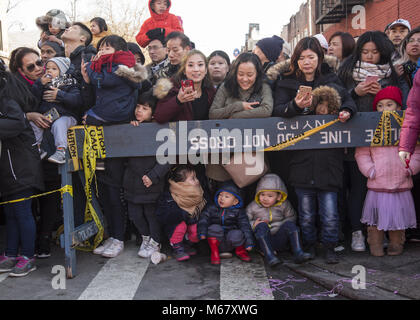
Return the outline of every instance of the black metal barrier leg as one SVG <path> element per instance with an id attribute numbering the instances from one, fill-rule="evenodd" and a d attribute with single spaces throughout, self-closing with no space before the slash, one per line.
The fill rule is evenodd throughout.
<path id="1" fill-rule="evenodd" d="M 73 197 L 71 193 L 65 192 L 63 195 L 64 233 L 65 264 L 67 278 L 71 279 L 76 276 L 76 250 L 72 246 L 72 235 L 74 231 L 74 218 L 73 201 Z M 60 166 L 60 170 L 62 182 L 62 186 L 72 186 L 72 178 L 70 170 L 69 162 L 69 158 L 67 155 L 65 164 Z"/>

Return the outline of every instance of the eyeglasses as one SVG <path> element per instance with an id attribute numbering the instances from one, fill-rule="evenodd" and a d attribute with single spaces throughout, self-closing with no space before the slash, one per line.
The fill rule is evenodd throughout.
<path id="1" fill-rule="evenodd" d="M 27 66 L 26 65 L 26 69 L 30 72 L 34 71 L 35 67 L 35 65 L 39 67 L 42 67 L 43 65 L 42 61 L 40 60 L 38 60 L 34 63 L 36 64 L 31 64 Z"/>
<path id="2" fill-rule="evenodd" d="M 416 39 L 412 38 L 410 38 L 408 42 L 409 43 L 413 44 L 415 42 L 420 43 L 420 38 Z"/>
<path id="3" fill-rule="evenodd" d="M 157 46 L 149 46 L 148 48 L 147 46 L 147 50 L 150 52 L 151 51 L 156 51 L 160 49 L 164 48 L 164 46 L 159 47 Z"/>

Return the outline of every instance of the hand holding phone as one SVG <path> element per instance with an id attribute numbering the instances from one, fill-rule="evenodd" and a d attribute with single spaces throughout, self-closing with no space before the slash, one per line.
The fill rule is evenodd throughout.
<path id="1" fill-rule="evenodd" d="M 179 90 L 177 98 L 182 103 L 191 102 L 195 100 L 196 98 L 197 93 L 194 89 L 193 81 L 191 80 L 182 80 L 181 83 L 182 88 Z"/>
<path id="2" fill-rule="evenodd" d="M 298 95 L 299 99 L 303 98 L 310 95 L 312 92 L 312 87 L 306 86 L 300 86 L 299 88 Z"/>
<path id="3" fill-rule="evenodd" d="M 182 90 L 187 93 L 191 93 L 190 92 L 194 91 L 194 85 L 192 80 L 182 80 L 181 82 Z"/>
<path id="4" fill-rule="evenodd" d="M 376 83 L 379 81 L 379 77 L 378 76 L 371 75 L 367 76 L 367 77 L 365 81 L 367 84 Z"/>

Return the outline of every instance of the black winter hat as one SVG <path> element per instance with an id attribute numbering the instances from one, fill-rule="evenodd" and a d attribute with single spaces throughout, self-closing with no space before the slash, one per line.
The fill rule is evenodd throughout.
<path id="1" fill-rule="evenodd" d="M 269 38 L 265 38 L 258 41 L 256 45 L 257 46 L 261 49 L 267 58 L 271 62 L 276 62 L 283 48 L 283 46 L 284 40 L 276 35 L 272 36 L 274 37 Z"/>

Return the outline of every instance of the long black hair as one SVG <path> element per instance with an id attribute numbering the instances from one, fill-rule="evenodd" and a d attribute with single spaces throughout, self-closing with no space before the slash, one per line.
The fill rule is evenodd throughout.
<path id="1" fill-rule="evenodd" d="M 16 101 L 24 112 L 31 112 L 38 103 L 37 99 L 31 92 L 29 88 L 23 82 L 19 80 L 12 74 L 5 69 L 5 65 L 0 64 L 0 97 L 2 97 Z"/>
<path id="2" fill-rule="evenodd" d="M 392 71 L 391 77 L 395 85 L 398 81 L 398 76 L 393 66 L 392 57 L 395 51 L 393 43 L 389 39 L 383 32 L 377 31 L 368 31 L 361 35 L 357 41 L 355 50 L 352 52 L 354 53 L 344 60 L 338 72 L 339 77 L 345 83 L 349 81 L 353 78 L 353 69 L 357 67 L 356 65 L 361 59 L 362 50 L 365 44 L 371 42 L 375 43 L 377 49 L 380 54 L 380 60 L 377 64 L 382 65 L 388 64 Z"/>
<path id="3" fill-rule="evenodd" d="M 253 53 L 247 52 L 239 55 L 233 64 L 231 71 L 226 78 L 225 84 L 224 84 L 227 91 L 231 96 L 235 98 L 239 98 L 239 84 L 237 80 L 238 69 L 241 64 L 251 62 L 255 67 L 257 73 L 256 80 L 253 86 L 253 93 L 259 93 L 262 89 L 264 78 L 264 73 L 262 65 L 258 56 Z"/>

